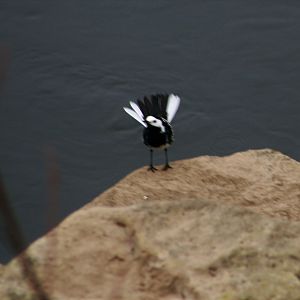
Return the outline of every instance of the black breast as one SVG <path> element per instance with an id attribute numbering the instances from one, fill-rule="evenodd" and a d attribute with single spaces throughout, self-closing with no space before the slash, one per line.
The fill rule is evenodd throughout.
<path id="1" fill-rule="evenodd" d="M 168 124 L 167 122 L 163 124 L 165 128 L 165 132 L 162 132 L 161 128 L 156 127 L 152 126 L 147 126 L 149 127 L 145 128 L 143 134 L 144 144 L 149 147 L 158 148 L 168 145 L 172 144 L 173 140 L 174 140 L 172 128 L 169 123 Z"/>

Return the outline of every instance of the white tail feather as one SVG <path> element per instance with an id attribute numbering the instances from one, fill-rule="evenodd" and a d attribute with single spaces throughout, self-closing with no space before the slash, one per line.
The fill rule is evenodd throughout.
<path id="1" fill-rule="evenodd" d="M 129 108 L 125 107 L 124 108 L 125 112 L 127 113 L 136 120 L 140 123 L 145 127 L 147 127 L 147 125 L 136 112 Z"/>
<path id="2" fill-rule="evenodd" d="M 142 112 L 137 104 L 131 101 L 130 100 L 130 104 L 133 109 L 139 116 L 141 120 L 144 120 L 144 116 Z"/>
<path id="3" fill-rule="evenodd" d="M 168 118 L 168 122 L 171 122 L 175 115 L 177 111 L 180 104 L 180 98 L 177 96 L 173 94 L 170 94 L 167 105 L 166 109 Z"/>

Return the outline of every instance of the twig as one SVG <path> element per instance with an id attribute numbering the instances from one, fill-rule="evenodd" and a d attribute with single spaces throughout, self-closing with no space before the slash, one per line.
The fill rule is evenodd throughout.
<path id="1" fill-rule="evenodd" d="M 13 210 L 10 205 L 5 189 L 4 183 L 0 174 L 0 212 L 2 213 L 4 221 L 7 226 L 8 230 L 8 234 L 10 243 L 13 249 L 18 253 L 25 249 L 26 246 L 24 238 L 20 228 Z M 50 300 L 39 281 L 29 256 L 24 252 L 19 256 L 19 260 L 22 270 L 23 274 L 32 290 L 36 293 L 37 299 L 42 300 Z"/>

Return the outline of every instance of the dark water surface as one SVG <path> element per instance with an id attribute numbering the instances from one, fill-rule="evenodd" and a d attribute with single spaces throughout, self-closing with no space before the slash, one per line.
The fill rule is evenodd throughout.
<path id="1" fill-rule="evenodd" d="M 182 97 L 182 105 L 174 121 L 176 143 L 170 150 L 170 159 L 182 159 L 202 155 L 222 155 L 251 148 L 275 148 L 300 161 L 299 121 L 300 107 L 300 2 L 295 0 L 251 1 L 239 0 L 217 1 L 196 0 L 186 1 L 107 0 L 87 1 L 72 0 L 48 1 L 30 0 L 26 1 L 2 0 L 0 4 L 0 47 L 10 53 L 8 72 L 1 91 L 0 114 L 0 132 L 1 136 L 0 165 L 10 198 L 29 242 L 44 234 L 50 226 L 49 185 L 49 149 L 53 149 L 60 171 L 59 208 L 55 223 L 77 209 L 131 171 L 148 163 L 148 152 L 141 142 L 142 127 L 122 111 L 122 107 L 139 96 L 159 92 L 174 92 Z M 4 262 L 14 255 L 7 242 L 5 226 L 2 221 L 0 229 L 0 260 Z M 156 162 L 163 162 L 163 154 L 156 154 Z"/>

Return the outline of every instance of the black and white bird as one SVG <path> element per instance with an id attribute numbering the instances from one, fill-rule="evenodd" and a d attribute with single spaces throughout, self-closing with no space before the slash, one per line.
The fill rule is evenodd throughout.
<path id="1" fill-rule="evenodd" d="M 144 144 L 150 149 L 150 162 L 149 168 L 153 173 L 156 169 L 153 165 L 153 149 L 160 149 L 165 151 L 165 165 L 163 169 L 164 170 L 171 168 L 168 159 L 168 147 L 174 142 L 174 136 L 172 128 L 170 124 L 176 113 L 180 104 L 180 98 L 173 94 L 157 94 L 149 97 L 146 97 L 142 100 L 137 100 L 137 103 L 133 102 L 130 102 L 131 108 L 124 107 L 124 110 L 132 117 L 144 126 L 143 137 Z"/>

